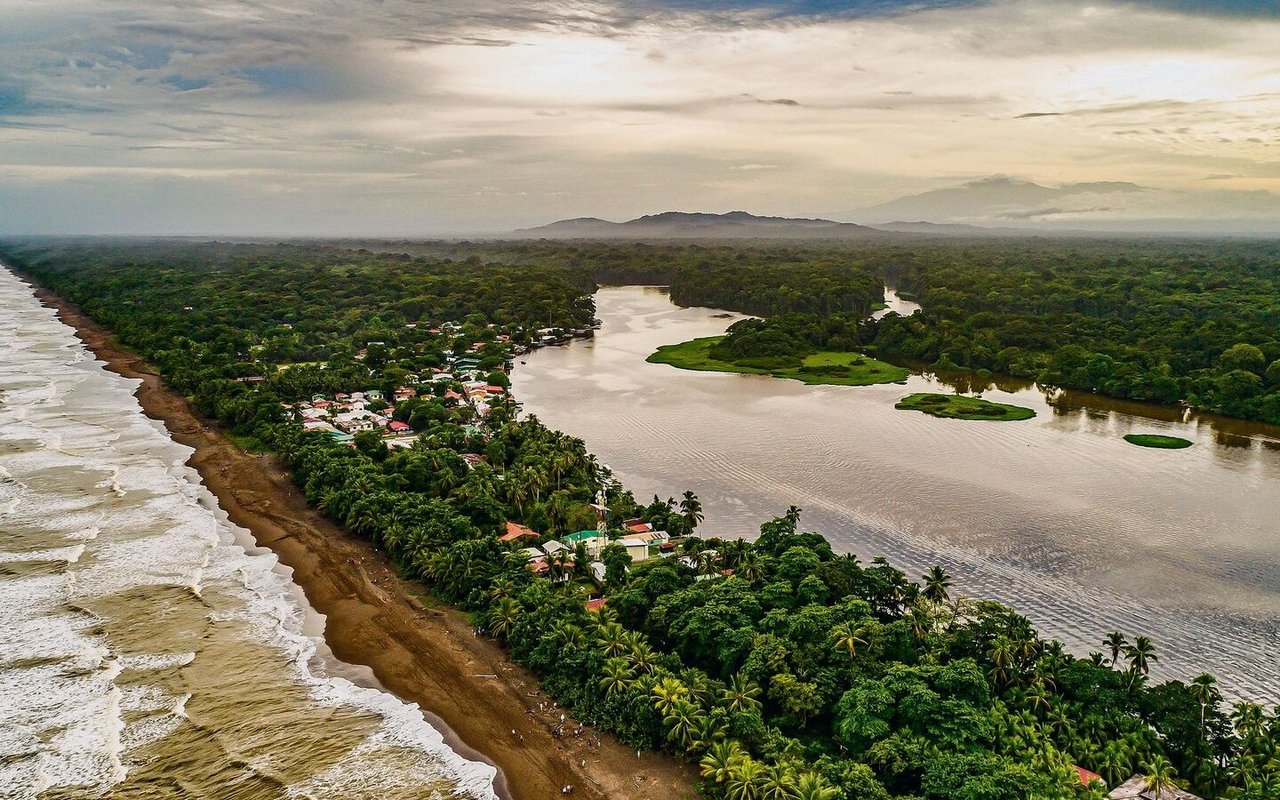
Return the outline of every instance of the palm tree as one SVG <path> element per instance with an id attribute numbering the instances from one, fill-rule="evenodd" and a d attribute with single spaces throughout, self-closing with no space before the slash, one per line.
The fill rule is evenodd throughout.
<path id="1" fill-rule="evenodd" d="M 1177 774 L 1173 765 L 1162 754 L 1156 754 L 1150 760 L 1142 765 L 1147 789 L 1157 798 L 1161 798 L 1166 789 L 1174 788 L 1173 779 Z"/>
<path id="2" fill-rule="evenodd" d="M 923 576 L 924 587 L 922 593 L 925 598 L 936 604 L 944 603 L 949 598 L 949 588 L 953 585 L 953 581 L 941 566 L 934 565 L 929 572 Z"/>
<path id="3" fill-rule="evenodd" d="M 1125 649 L 1127 645 L 1127 641 L 1124 635 L 1117 631 L 1111 631 L 1104 640 L 1103 644 L 1109 647 L 1111 652 L 1111 664 L 1114 666 L 1118 661 L 1118 657 L 1121 651 Z"/>
<path id="4" fill-rule="evenodd" d="M 792 790 L 790 797 L 794 800 L 833 800 L 838 794 L 838 790 L 828 785 L 823 777 L 815 773 L 805 772 L 798 777 Z"/>
<path id="5" fill-rule="evenodd" d="M 665 716 L 671 712 L 673 707 L 677 701 L 689 698 L 689 690 L 677 679 L 668 677 L 663 679 L 658 685 L 654 686 L 651 692 L 654 699 L 654 708 Z"/>
<path id="6" fill-rule="evenodd" d="M 693 752 L 704 752 L 717 743 L 725 739 L 727 734 L 725 722 L 721 716 L 715 715 L 702 714 L 698 719 L 694 729 L 688 749 Z"/>
<path id="7" fill-rule="evenodd" d="M 1200 720 L 1200 729 L 1204 731 L 1206 710 L 1209 705 L 1216 705 L 1217 700 L 1216 679 L 1207 673 L 1202 673 L 1191 681 L 1190 686 L 1191 692 L 1201 707 Z"/>
<path id="8" fill-rule="evenodd" d="M 1126 648 L 1126 654 L 1130 663 L 1131 678 L 1130 685 L 1139 673 L 1144 676 L 1149 675 L 1150 663 L 1158 661 L 1153 644 L 1147 636 L 1137 636 L 1134 643 Z"/>
<path id="9" fill-rule="evenodd" d="M 760 791 L 764 776 L 764 769 L 761 764 L 753 760 L 748 756 L 744 756 L 731 770 L 726 786 L 725 796 L 726 800 L 762 800 Z"/>
<path id="10" fill-rule="evenodd" d="M 664 723 L 668 728 L 668 739 L 679 744 L 685 751 L 690 750 L 696 733 L 702 722 L 703 714 L 697 706 L 685 699 L 680 698 L 673 703 L 671 708 L 664 718 Z"/>
<path id="11" fill-rule="evenodd" d="M 723 784 L 728 782 L 737 766 L 747 756 L 740 745 L 736 740 L 728 740 L 713 743 L 700 761 L 700 776 L 717 784 Z"/>
<path id="12" fill-rule="evenodd" d="M 832 639 L 837 648 L 847 653 L 848 657 L 852 660 L 855 656 L 857 648 L 861 646 L 866 646 L 867 642 L 864 638 L 867 634 L 865 628 L 846 621 L 836 626 L 832 633 Z"/>
<path id="13" fill-rule="evenodd" d="M 736 575 L 743 580 L 751 584 L 756 584 L 763 580 L 763 561 L 758 553 L 752 549 L 743 553 L 736 569 Z"/>
<path id="14" fill-rule="evenodd" d="M 1103 749 L 1100 760 L 1097 765 L 1099 771 L 1111 785 L 1117 784 L 1131 774 L 1133 760 L 1124 741 L 1112 741 Z"/>
<path id="15" fill-rule="evenodd" d="M 610 622 L 601 626 L 598 635 L 597 641 L 604 655 L 609 658 L 621 655 L 627 651 L 628 647 L 625 631 L 618 622 Z"/>
<path id="16" fill-rule="evenodd" d="M 757 699 L 761 693 L 760 686 L 740 672 L 734 674 L 725 688 L 721 690 L 720 697 L 726 708 L 734 712 L 754 710 L 761 707 L 762 703 Z"/>
<path id="17" fill-rule="evenodd" d="M 683 498 L 679 505 L 681 514 L 690 533 L 694 531 L 704 518 L 700 501 L 692 491 L 686 490 L 683 494 Z"/>
<path id="18" fill-rule="evenodd" d="M 760 786 L 760 794 L 761 800 L 791 800 L 796 780 L 795 772 L 787 765 L 778 763 L 766 766 Z"/>
<path id="19" fill-rule="evenodd" d="M 790 505 L 786 510 L 784 514 L 784 519 L 788 521 L 793 528 L 797 527 L 802 511 L 803 510 L 794 505 Z"/>
<path id="20" fill-rule="evenodd" d="M 501 641 L 505 642 L 514 628 L 522 609 L 517 601 L 510 597 L 502 597 L 490 612 L 488 626 L 490 633 Z"/>
<path id="21" fill-rule="evenodd" d="M 651 673 L 657 665 L 658 661 L 658 654 L 646 643 L 642 641 L 636 644 L 632 649 L 629 658 L 631 665 L 637 670 L 644 673 Z"/>
<path id="22" fill-rule="evenodd" d="M 607 697 L 619 692 L 624 691 L 629 688 L 633 677 L 632 671 L 625 660 L 621 658 L 610 658 L 605 663 L 602 671 L 603 675 L 599 682 L 600 687 L 605 693 Z"/>

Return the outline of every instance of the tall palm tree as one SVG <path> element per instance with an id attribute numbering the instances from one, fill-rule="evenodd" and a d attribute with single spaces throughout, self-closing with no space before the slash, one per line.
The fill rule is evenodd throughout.
<path id="1" fill-rule="evenodd" d="M 938 604 L 945 602 L 949 596 L 949 590 L 953 584 L 951 577 L 941 566 L 935 565 L 928 573 L 922 576 L 924 585 L 922 593 L 926 599 Z"/>
<path id="2" fill-rule="evenodd" d="M 1134 643 L 1126 648 L 1126 654 L 1129 660 L 1131 674 L 1135 679 L 1138 674 L 1145 676 L 1149 674 L 1150 663 L 1158 661 L 1153 644 L 1149 638 L 1144 636 L 1135 637 Z M 1131 678 L 1130 686 L 1134 680 Z"/>
<path id="3" fill-rule="evenodd" d="M 867 634 L 865 627 L 846 621 L 837 625 L 832 632 L 832 640 L 838 649 L 847 653 L 848 657 L 852 660 L 855 656 L 858 647 L 866 646 L 867 642 L 864 638 Z"/>
<path id="4" fill-rule="evenodd" d="M 683 494 L 683 498 L 679 505 L 680 509 L 681 515 L 685 522 L 687 527 L 690 532 L 694 531 L 697 527 L 704 519 L 701 503 L 697 497 L 692 491 L 686 490 Z"/>
<path id="5" fill-rule="evenodd" d="M 793 528 L 798 525 L 802 509 L 794 505 L 790 505 L 786 510 L 784 514 L 784 519 L 791 524 Z"/>
<path id="6" fill-rule="evenodd" d="M 753 549 L 743 553 L 736 569 L 736 575 L 743 580 L 751 584 L 756 584 L 763 580 L 764 573 L 762 557 Z"/>
<path id="7" fill-rule="evenodd" d="M 1111 652 L 1111 659 L 1110 663 L 1114 666 L 1118 662 L 1118 658 L 1121 651 L 1127 647 L 1127 640 L 1125 636 L 1118 631 L 1112 631 L 1106 637 L 1103 642 L 1104 645 L 1109 647 Z"/>
<path id="8" fill-rule="evenodd" d="M 1200 716 L 1200 726 L 1202 733 L 1205 725 L 1206 708 L 1210 705 L 1216 705 L 1217 699 L 1216 679 L 1207 673 L 1201 673 L 1190 682 L 1190 691 L 1200 705 L 1201 709 Z"/>
<path id="9" fill-rule="evenodd" d="M 1141 765 L 1144 771 L 1144 777 L 1147 789 L 1154 794 L 1156 798 L 1161 798 L 1166 789 L 1174 788 L 1173 779 L 1177 773 L 1173 765 L 1162 754 L 1156 754 L 1147 762 Z"/>

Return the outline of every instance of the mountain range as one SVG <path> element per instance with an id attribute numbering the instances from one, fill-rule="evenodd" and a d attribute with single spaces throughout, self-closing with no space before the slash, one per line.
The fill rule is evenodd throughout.
<path id="1" fill-rule="evenodd" d="M 1139 235 L 1209 235 L 1218 234 L 1275 236 L 1280 234 L 1280 197 L 1263 191 L 1207 190 L 1195 193 L 1153 188 L 1129 182 L 1082 182 L 1048 186 L 1004 176 L 994 176 L 949 187 L 910 195 L 842 214 L 856 222 L 842 222 L 829 219 L 759 216 L 743 211 L 720 213 L 665 212 L 617 222 L 591 217 L 568 219 L 514 232 L 516 237 L 607 239 L 617 238 L 778 239 L 817 239 L 870 240 L 904 234 L 954 237 Z"/>

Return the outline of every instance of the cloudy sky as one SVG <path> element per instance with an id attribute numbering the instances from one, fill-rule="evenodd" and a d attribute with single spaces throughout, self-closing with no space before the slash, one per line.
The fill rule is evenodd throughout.
<path id="1" fill-rule="evenodd" d="M 881 207 L 977 224 L 1123 224 L 1152 218 L 1206 225 L 1275 227 L 1280 217 L 1280 4 L 1273 0 L 947 1 L 838 0 L 590 2 L 510 0 L 0 0 L 0 232 L 42 232 L 414 235 L 505 230 L 579 215 L 623 219 L 668 208 L 871 219 L 875 208 L 905 195 L 952 198 L 948 206 Z M 1010 186 L 1016 198 L 969 206 L 943 191 L 959 185 L 983 193 Z M 1025 180 L 1047 188 L 1027 200 Z"/>

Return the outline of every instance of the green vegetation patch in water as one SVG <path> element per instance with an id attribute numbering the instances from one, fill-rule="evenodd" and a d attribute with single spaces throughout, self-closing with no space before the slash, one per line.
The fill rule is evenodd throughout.
<path id="1" fill-rule="evenodd" d="M 1151 434 L 1127 434 L 1122 438 L 1129 443 L 1143 447 L 1165 449 L 1182 449 L 1192 446 L 1193 442 L 1183 438 L 1174 436 Z"/>
<path id="2" fill-rule="evenodd" d="M 996 403 L 979 398 L 957 395 L 949 395 L 930 393 L 917 393 L 905 397 L 894 406 L 898 409 L 919 411 L 939 418 L 1002 421 L 1013 421 L 1030 419 L 1037 415 L 1034 410 L 1018 406 Z"/>
<path id="3" fill-rule="evenodd" d="M 821 351 L 801 357 L 784 356 L 743 358 L 735 361 L 718 360 L 709 352 L 725 337 L 717 336 L 696 339 L 673 345 L 664 345 L 646 359 L 650 363 L 667 364 L 681 369 L 766 375 L 798 380 L 810 385 L 835 385 L 860 386 L 904 381 L 910 374 L 909 370 L 870 358 L 860 353 L 844 351 Z"/>

